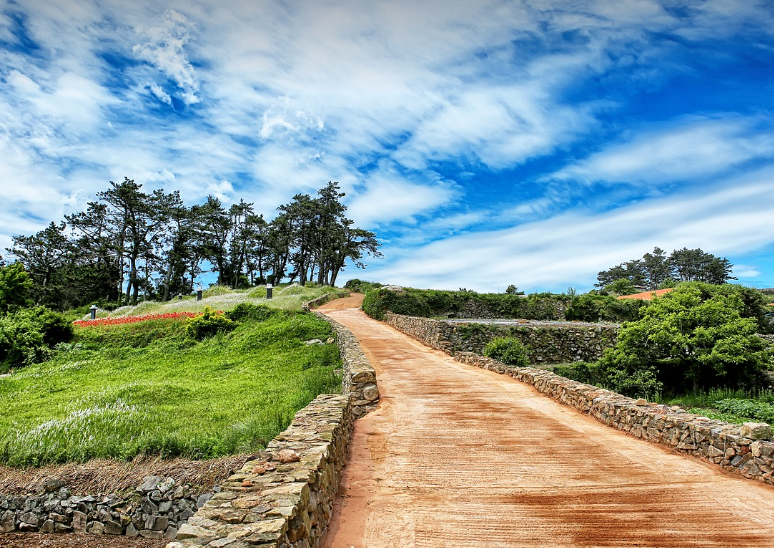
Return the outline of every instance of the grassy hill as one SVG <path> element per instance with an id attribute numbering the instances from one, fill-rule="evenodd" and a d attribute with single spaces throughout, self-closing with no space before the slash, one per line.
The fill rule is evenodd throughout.
<path id="1" fill-rule="evenodd" d="M 146 303 L 113 311 L 114 324 L 78 326 L 74 342 L 61 345 L 50 362 L 26 367 L 0 381 L 0 462 L 14 466 L 73 461 L 81 462 L 98 457 L 129 459 L 142 454 L 204 458 L 257 450 L 286 427 L 295 412 L 321 393 L 340 391 L 338 348 L 325 342 L 333 335 L 327 323 L 299 310 L 301 304 L 332 289 L 289 287 L 276 289 L 276 299 L 265 301 L 260 290 L 235 292 L 217 288 L 210 290 L 203 301 L 188 298 L 168 303 Z M 140 315 L 203 311 L 205 305 L 225 312 L 244 302 L 272 306 L 265 319 L 241 319 L 234 330 L 197 341 L 186 333 L 186 319 L 153 319 L 131 323 L 114 323 Z M 312 339 L 320 339 L 324 344 L 305 344 Z"/>

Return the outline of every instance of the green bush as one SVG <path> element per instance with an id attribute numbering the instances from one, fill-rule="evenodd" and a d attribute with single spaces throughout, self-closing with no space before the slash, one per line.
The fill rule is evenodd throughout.
<path id="1" fill-rule="evenodd" d="M 5 371 L 12 367 L 23 366 L 44 361 L 50 356 L 51 349 L 57 344 L 71 340 L 73 336 L 73 326 L 62 314 L 50 310 L 44 307 L 20 309 L 13 313 L 0 316 L 0 370 Z"/>
<path id="2" fill-rule="evenodd" d="M 31 301 L 28 295 L 33 285 L 33 281 L 24 269 L 22 264 L 18 262 L 3 266 L 0 266 L 0 312 L 5 312 L 30 305 Z"/>
<path id="3" fill-rule="evenodd" d="M 573 297 L 569 306 L 565 313 L 565 319 L 572 321 L 597 322 L 602 321 L 618 323 L 637 320 L 640 316 L 640 310 L 650 302 L 639 299 L 619 299 L 606 295 L 584 294 Z"/>
<path id="4" fill-rule="evenodd" d="M 720 412 L 762 421 L 766 422 L 770 424 L 774 424 L 774 405 L 765 402 L 748 400 L 732 399 L 723 399 L 715 402 L 715 406 Z"/>
<path id="5" fill-rule="evenodd" d="M 267 290 L 266 286 L 258 286 L 250 291 L 248 294 L 248 297 L 253 298 L 266 298 L 267 294 Z"/>
<path id="6" fill-rule="evenodd" d="M 248 320 L 257 321 L 264 321 L 273 315 L 276 311 L 264 305 L 255 305 L 251 303 L 241 303 L 233 309 L 224 313 L 227 319 L 237 322 Z"/>
<path id="7" fill-rule="evenodd" d="M 741 316 L 750 313 L 743 293 L 726 287 L 693 282 L 682 284 L 672 292 L 656 299 L 644 309 L 640 320 L 624 324 L 620 330 L 616 347 L 605 353 L 602 364 L 612 384 L 643 383 L 656 387 L 651 381 L 655 379 L 669 392 L 680 393 L 691 390 L 695 393 L 719 386 L 754 388 L 764 385 L 764 372 L 770 363 L 771 351 L 766 343 L 755 334 L 759 327 L 756 318 Z"/>
<path id="8" fill-rule="evenodd" d="M 510 337 L 501 337 L 492 340 L 484 347 L 484 355 L 506 364 L 522 367 L 529 366 L 528 351 L 519 339 Z"/>
<path id="9" fill-rule="evenodd" d="M 186 331 L 188 335 L 198 340 L 214 335 L 220 332 L 228 332 L 236 327 L 236 323 L 206 306 L 203 314 L 189 320 L 186 326 Z"/>
<path id="10" fill-rule="evenodd" d="M 371 282 L 358 279 L 351 279 L 346 282 L 344 288 L 350 291 L 364 294 L 368 292 L 379 288 L 383 286 L 383 284 L 376 282 Z"/>
<path id="11" fill-rule="evenodd" d="M 602 377 L 601 371 L 599 363 L 595 362 L 590 363 L 588 362 L 579 361 L 568 364 L 564 364 L 558 365 L 553 368 L 554 373 L 563 377 L 580 382 L 597 386 L 603 384 L 604 379 Z"/>

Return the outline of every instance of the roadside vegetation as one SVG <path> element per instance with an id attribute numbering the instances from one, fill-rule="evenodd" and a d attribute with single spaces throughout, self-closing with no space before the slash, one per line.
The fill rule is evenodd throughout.
<path id="1" fill-rule="evenodd" d="M 143 303 L 135 307 L 100 313 L 100 321 L 76 323 L 71 340 L 55 344 L 42 363 L 15 364 L 15 374 L 0 379 L 0 462 L 14 466 L 87 460 L 102 457 L 128 460 L 140 455 L 177 456 L 199 459 L 259 450 L 286 426 L 296 412 L 319 394 L 340 392 L 339 361 L 337 345 L 325 343 L 333 336 L 329 324 L 300 310 L 300 303 L 335 290 L 328 287 L 285 286 L 275 289 L 276 299 L 252 298 L 249 291 L 232 292 L 215 287 L 204 300 L 184 299 L 163 303 Z"/>

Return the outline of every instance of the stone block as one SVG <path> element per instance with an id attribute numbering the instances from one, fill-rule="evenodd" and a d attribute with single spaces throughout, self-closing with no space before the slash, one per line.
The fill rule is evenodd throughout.
<path id="1" fill-rule="evenodd" d="M 740 436 L 754 440 L 771 439 L 772 437 L 772 430 L 770 425 L 766 423 L 762 423 L 746 422 L 740 427 Z"/>

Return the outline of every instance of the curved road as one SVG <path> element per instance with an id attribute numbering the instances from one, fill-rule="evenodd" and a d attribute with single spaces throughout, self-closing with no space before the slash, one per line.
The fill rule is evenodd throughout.
<path id="1" fill-rule="evenodd" d="M 533 391 L 530 387 L 505 376 L 462 364 L 364 315 L 357 307 L 362 296 L 330 302 L 319 310 L 348 327 L 359 340 L 377 372 L 382 401 L 378 409 L 357 422 L 350 462 L 345 469 L 340 490 L 342 495 L 325 543 L 325 548 L 502 547 L 774 547 L 774 489 L 730 475 L 712 466 L 621 433 Z"/>

